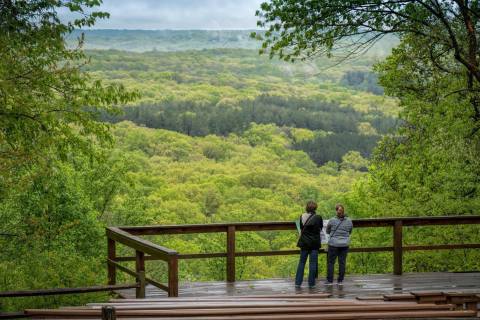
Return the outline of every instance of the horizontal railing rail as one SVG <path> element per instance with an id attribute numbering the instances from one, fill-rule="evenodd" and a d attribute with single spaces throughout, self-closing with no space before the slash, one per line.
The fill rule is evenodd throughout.
<path id="1" fill-rule="evenodd" d="M 72 294 L 87 293 L 118 290 L 136 288 L 140 286 L 137 282 L 132 284 L 114 285 L 92 286 L 87 287 L 65 288 L 44 289 L 32 290 L 6 291 L 0 292 L 0 298 L 26 297 L 37 296 L 60 295 Z"/>
<path id="2" fill-rule="evenodd" d="M 116 282 L 116 269 L 134 277 L 139 285 L 136 290 L 136 298 L 145 298 L 145 288 L 148 283 L 168 292 L 169 296 L 178 296 L 178 253 L 174 250 L 160 246 L 156 244 L 132 234 L 120 228 L 114 227 L 107 227 L 106 233 L 108 244 L 108 256 L 107 260 L 108 272 L 108 283 L 113 286 Z M 146 277 L 145 272 L 145 268 L 146 254 L 149 254 L 148 260 L 162 260 L 168 263 L 168 277 L 169 281 L 167 285 L 162 284 L 150 278 Z M 116 243 L 124 245 L 135 250 L 135 257 L 128 257 L 128 259 L 116 256 Z M 122 261 L 135 261 L 135 272 L 118 263 Z"/>
<path id="3" fill-rule="evenodd" d="M 235 282 L 235 259 L 239 257 L 291 255 L 298 254 L 299 250 L 250 251 L 246 252 L 237 252 L 235 246 L 235 238 L 236 232 L 252 232 L 290 230 L 296 230 L 295 222 L 275 222 L 247 222 L 183 225 L 129 226 L 107 228 L 108 248 L 108 264 L 109 284 L 115 284 L 116 274 L 117 269 L 137 278 L 137 282 L 141 283 L 141 288 L 137 288 L 137 297 L 145 297 L 145 284 L 149 283 L 168 292 L 169 296 L 178 296 L 178 260 L 183 259 L 226 258 L 227 266 L 227 282 Z M 394 274 L 398 275 L 402 274 L 403 251 L 428 250 L 470 249 L 480 248 L 480 244 L 473 243 L 403 246 L 403 227 L 417 226 L 480 224 L 480 216 L 472 215 L 470 216 L 411 217 L 374 218 L 370 219 L 353 219 L 354 228 L 392 227 L 393 231 L 393 246 L 365 247 L 350 248 L 350 252 L 393 252 L 393 264 Z M 192 234 L 197 233 L 226 233 L 226 252 L 200 253 L 181 253 L 140 238 L 139 235 L 159 235 Z M 168 285 L 164 285 L 153 280 L 145 277 L 145 264 L 146 260 L 162 260 L 168 262 Z M 135 256 L 116 257 L 116 242 L 120 243 L 136 250 Z M 136 261 L 136 271 L 130 270 L 119 264 L 125 261 Z M 320 253 L 326 253 L 322 249 Z"/>
<path id="4" fill-rule="evenodd" d="M 180 225 L 137 226 L 123 226 L 117 228 L 127 232 L 133 235 L 152 235 L 175 234 L 203 233 L 222 232 L 226 232 L 229 227 L 234 226 L 237 231 L 264 231 L 287 230 L 294 230 L 296 227 L 294 222 L 289 221 L 283 222 L 248 222 L 226 223 L 202 224 Z M 352 220 L 355 228 L 370 227 L 385 227 L 394 226 L 395 222 L 401 221 L 403 226 L 438 225 L 475 224 L 480 224 L 480 216 L 441 216 L 439 217 L 406 217 L 355 219 Z"/>

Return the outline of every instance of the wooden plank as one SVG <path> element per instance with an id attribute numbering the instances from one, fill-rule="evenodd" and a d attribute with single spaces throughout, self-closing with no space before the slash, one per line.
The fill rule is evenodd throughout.
<path id="1" fill-rule="evenodd" d="M 360 305 L 354 306 L 350 305 L 344 306 L 311 306 L 307 308 L 297 307 L 283 307 L 281 306 L 265 308 L 245 308 L 241 309 L 235 308 L 224 308 L 220 307 L 216 309 L 188 309 L 166 310 L 153 310 L 149 309 L 137 310 L 127 310 L 121 309 L 117 310 L 118 316 L 136 316 L 175 317 L 217 316 L 222 315 L 228 316 L 243 315 L 282 314 L 322 313 L 326 312 L 331 313 L 362 312 L 410 311 L 445 310 L 452 310 L 453 306 L 443 305 L 434 305 L 426 306 L 415 304 L 401 306 L 397 305 L 364 306 Z M 72 310 L 73 314 L 76 310 Z"/>
<path id="2" fill-rule="evenodd" d="M 403 247 L 403 250 L 409 251 L 420 250 L 436 250 L 463 249 L 473 249 L 480 248 L 480 244 L 444 244 L 440 245 L 415 245 L 407 246 Z"/>
<path id="3" fill-rule="evenodd" d="M 430 305 L 412 304 L 385 303 L 373 305 L 368 304 L 360 305 L 336 305 L 334 304 L 321 306 L 317 306 L 313 304 L 307 307 L 278 305 L 258 308 L 254 306 L 246 306 L 246 308 L 239 308 L 225 307 L 220 304 L 213 309 L 196 308 L 161 309 L 150 309 L 148 303 L 140 308 L 144 309 L 135 308 L 131 309 L 111 306 L 102 306 L 101 309 L 79 309 L 75 308 L 67 309 L 51 309 L 44 313 L 43 309 L 34 309 L 28 310 L 28 314 L 69 315 L 91 315 L 98 314 L 106 308 L 111 308 L 116 310 L 118 316 L 130 316 L 134 315 L 151 316 L 187 316 L 218 315 L 260 314 L 289 313 L 306 313 L 327 312 L 331 313 L 350 312 L 396 311 L 419 310 L 451 310 L 455 307 L 452 305 L 443 305 L 429 304 Z"/>
<path id="4" fill-rule="evenodd" d="M 313 299 L 321 299 L 328 298 L 332 295 L 329 293 L 313 293 L 311 294 L 290 294 L 256 295 L 228 296 L 214 296 L 192 297 L 184 297 L 166 298 L 168 297 L 160 298 L 147 298 L 140 301 L 145 302 L 150 302 L 167 301 L 172 302 L 185 300 L 190 301 L 193 299 L 198 299 L 203 300 L 207 299 L 212 300 L 226 300 L 249 299 L 283 299 L 287 298 L 292 299 L 300 299 L 304 298 Z M 110 301 L 122 303 L 137 302 L 140 300 L 135 299 L 111 299 Z"/>
<path id="5" fill-rule="evenodd" d="M 437 296 L 441 296 L 443 295 L 443 291 L 411 291 L 413 292 L 409 292 L 416 297 L 420 297 Z"/>
<path id="6" fill-rule="evenodd" d="M 0 319 L 12 319 L 21 318 L 25 318 L 30 317 L 23 312 L 0 312 Z"/>
<path id="7" fill-rule="evenodd" d="M 167 292 L 168 292 L 168 286 L 162 284 L 150 278 L 146 277 L 145 276 L 145 281 L 150 284 L 158 288 Z"/>
<path id="8" fill-rule="evenodd" d="M 393 242 L 394 252 L 393 256 L 394 262 L 394 267 L 393 267 L 395 276 L 396 275 L 401 275 L 402 273 L 403 257 L 403 248 L 402 250 L 403 242 L 403 225 L 402 220 L 396 220 L 394 224 L 393 235 Z"/>
<path id="9" fill-rule="evenodd" d="M 143 303 L 133 304 L 125 303 L 111 304 L 91 305 L 91 309 L 99 309 L 104 305 L 116 306 L 117 310 L 128 309 L 161 309 L 165 310 L 170 309 L 218 309 L 219 307 L 226 308 L 254 308 L 287 307 L 298 307 L 307 308 L 319 306 L 334 306 L 339 307 L 344 306 L 359 305 L 378 306 L 379 304 L 366 303 L 360 304 L 357 300 L 355 303 L 342 301 L 330 302 L 321 301 L 323 302 L 313 301 L 308 302 L 301 300 L 303 301 L 240 301 L 232 302 L 234 301 L 202 302 L 188 302 L 184 303 L 182 302 L 160 303 Z M 410 305 L 417 305 L 417 303 L 410 303 Z M 385 301 L 382 305 L 388 304 Z M 397 305 L 400 303 L 395 303 L 393 304 Z"/>
<path id="10" fill-rule="evenodd" d="M 384 296 L 376 295 L 378 296 L 358 296 L 354 298 L 361 301 L 382 301 L 384 300 Z"/>
<path id="11" fill-rule="evenodd" d="M 112 239 L 125 245 L 136 250 L 158 257 L 166 261 L 173 255 L 179 254 L 174 250 L 164 247 L 160 246 L 136 236 L 130 234 L 118 228 L 113 227 L 109 227 L 107 230 L 107 236 Z"/>
<path id="12" fill-rule="evenodd" d="M 470 224 L 480 224 L 480 215 L 474 215 L 466 216 L 458 215 L 456 216 L 449 216 L 427 217 L 408 217 L 402 218 L 403 224 L 405 226 L 410 226 L 431 225 L 447 225 Z"/>
<path id="13" fill-rule="evenodd" d="M 448 292 L 442 291 L 442 294 L 446 295 L 448 297 L 467 297 L 480 300 L 480 296 L 475 292 Z M 480 292 L 480 289 L 477 290 Z"/>
<path id="14" fill-rule="evenodd" d="M 227 259 L 226 264 L 227 282 L 235 282 L 235 230 L 235 226 L 228 226 L 227 233 Z"/>
<path id="15" fill-rule="evenodd" d="M 235 226 L 237 231 L 262 231 L 285 230 L 295 230 L 296 227 L 294 222 L 290 221 L 270 221 L 268 222 L 250 222 L 228 223 L 200 224 L 182 225 L 130 226 L 123 226 L 119 228 L 133 235 L 152 235 L 175 234 L 205 233 L 220 232 L 227 232 L 228 226 Z M 353 222 L 356 227 L 381 227 L 392 226 L 396 218 L 378 218 L 376 219 L 354 219 Z"/>
<path id="16" fill-rule="evenodd" d="M 461 310 L 457 311 L 445 310 L 426 310 L 390 311 L 364 312 L 305 312 L 304 308 L 302 313 L 290 313 L 290 312 L 279 314 L 249 314 L 227 315 L 228 316 L 218 315 L 208 316 L 202 315 L 198 316 L 192 315 L 197 319 L 225 320 L 234 319 L 243 319 L 247 320 L 252 319 L 274 320 L 283 319 L 288 320 L 295 319 L 299 320 L 316 319 L 386 319 L 409 318 L 425 318 L 448 317 L 473 317 L 477 314 L 471 310 Z M 54 313 L 50 310 L 45 312 L 41 312 L 37 310 L 26 310 L 31 316 L 47 317 L 52 315 L 56 317 L 75 316 L 85 317 L 98 316 L 98 312 L 92 313 L 92 310 L 85 310 L 72 312 Z M 143 312 L 138 311 L 130 312 L 129 311 L 117 312 L 117 316 L 134 317 L 143 317 L 152 316 L 161 317 L 161 312 L 156 310 Z M 190 316 L 171 316 L 170 319 L 188 319 Z"/>
<path id="17" fill-rule="evenodd" d="M 223 223 L 217 224 L 202 224 L 180 225 L 171 225 L 139 226 L 124 226 L 119 228 L 133 235 L 154 235 L 177 234 L 207 233 L 226 232 L 228 225 Z"/>
<path id="18" fill-rule="evenodd" d="M 134 235 L 184 234 L 196 233 L 227 232 L 228 226 L 235 226 L 237 231 L 261 231 L 284 230 L 295 230 L 295 224 L 290 221 L 279 222 L 279 221 L 271 222 L 254 222 L 232 223 L 201 224 L 193 225 L 179 225 L 145 226 L 124 226 L 119 228 Z M 369 227 L 384 227 L 393 226 L 396 221 L 401 220 L 404 226 L 433 225 L 477 224 L 480 224 L 480 215 L 472 215 L 470 216 L 450 216 L 428 217 L 403 217 L 381 218 L 359 219 L 353 219 L 352 222 L 356 228 Z"/>
<path id="19" fill-rule="evenodd" d="M 289 255 L 295 255 L 299 254 L 299 249 L 294 249 L 292 250 L 285 250 L 263 251 L 237 252 L 236 255 L 237 257 L 256 256 L 266 256 Z M 393 247 L 364 247 L 362 248 L 349 248 L 349 252 L 359 253 L 357 252 L 386 252 L 393 251 Z M 320 249 L 318 254 L 326 254 L 325 249 Z"/>
<path id="20" fill-rule="evenodd" d="M 399 294 L 383 295 L 384 300 L 389 301 L 416 301 L 416 300 L 415 296 L 409 293 L 405 294 Z"/>
<path id="21" fill-rule="evenodd" d="M 174 304 L 165 305 L 161 304 L 149 304 L 143 303 L 131 305 L 129 304 L 118 304 L 114 305 L 110 304 L 108 305 L 114 307 L 119 311 L 124 310 L 170 310 L 174 311 L 191 310 L 229 309 L 233 310 L 256 309 L 275 309 L 300 308 L 304 310 L 314 310 L 311 308 L 322 308 L 325 310 L 341 310 L 350 309 L 354 307 L 360 309 L 371 310 L 380 308 L 385 309 L 392 309 L 402 310 L 417 309 L 428 310 L 432 309 L 439 310 L 453 310 L 455 306 L 452 304 L 427 304 L 407 303 L 395 303 L 379 301 L 375 304 L 369 303 L 358 303 L 358 301 L 351 301 L 347 302 L 344 301 L 335 303 L 307 303 L 303 302 L 299 303 L 276 303 L 271 302 L 267 304 L 255 304 L 257 303 L 241 304 L 223 303 L 198 305 L 194 304 L 182 304 L 178 305 Z M 92 306 L 89 308 L 98 310 L 105 306 Z M 68 310 L 85 310 L 85 309 L 74 307 Z M 66 310 L 64 308 L 60 310 Z"/>
<path id="22" fill-rule="evenodd" d="M 389 252 L 394 251 L 394 247 L 393 246 L 389 246 L 387 247 L 368 247 L 354 248 L 349 248 L 349 253 L 352 252 L 354 253 L 359 252 L 364 252 L 362 253 L 369 252 Z"/>
<path id="23" fill-rule="evenodd" d="M 236 252 L 235 253 L 235 257 L 258 256 L 267 256 L 290 255 L 295 255 L 299 254 L 299 249 L 293 249 L 291 250 L 285 250 L 263 251 Z M 196 253 L 178 254 L 178 259 L 184 260 L 185 259 L 191 259 L 214 258 L 225 258 L 229 254 L 225 253 Z M 389 252 L 393 251 L 393 247 L 364 247 L 360 248 L 350 248 L 348 252 Z M 135 261 L 136 257 L 117 257 L 115 261 Z M 162 260 L 155 257 L 149 256 L 145 256 L 145 260 Z M 318 254 L 326 254 L 325 249 L 320 249 Z"/>
<path id="24" fill-rule="evenodd" d="M 116 268 L 136 278 L 138 276 L 136 272 L 123 266 L 116 262 L 111 260 L 107 260 L 108 265 L 109 264 L 112 264 L 116 266 Z"/>
<path id="25" fill-rule="evenodd" d="M 197 253 L 195 254 L 179 254 L 178 257 L 180 259 L 192 259 L 211 258 L 223 258 L 227 257 L 227 253 Z"/>
<path id="26" fill-rule="evenodd" d="M 85 293 L 106 291 L 110 291 L 124 289 L 136 288 L 138 284 L 126 284 L 122 285 L 115 285 L 95 286 L 75 288 L 58 288 L 52 289 L 30 290 L 12 291 L 8 291 L 0 292 L 0 298 L 20 297 L 35 296 L 60 295 L 65 294 L 70 294 Z"/>

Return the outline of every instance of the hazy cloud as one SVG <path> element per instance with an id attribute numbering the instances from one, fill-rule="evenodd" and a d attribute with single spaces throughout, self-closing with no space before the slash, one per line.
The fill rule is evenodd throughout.
<path id="1" fill-rule="evenodd" d="M 134 0 L 104 0 L 100 10 L 109 12 L 111 16 L 110 19 L 98 21 L 94 28 L 111 29 L 255 29 L 257 19 L 255 12 L 265 0 Z M 67 14 L 64 18 L 69 18 Z"/>

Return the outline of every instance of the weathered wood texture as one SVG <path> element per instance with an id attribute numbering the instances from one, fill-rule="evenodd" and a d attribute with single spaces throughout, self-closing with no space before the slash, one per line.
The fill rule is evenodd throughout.
<path id="1" fill-rule="evenodd" d="M 62 318 L 67 319 L 79 318 L 86 319 L 109 319 L 113 317 L 135 319 L 233 319 L 263 319 L 267 320 L 286 319 L 379 319 L 455 317 L 474 317 L 478 314 L 476 309 L 469 309 L 461 305 L 442 303 L 392 302 L 383 300 L 372 302 L 353 299 L 340 299 L 320 298 L 321 294 L 305 294 L 289 295 L 282 294 L 278 295 L 252 296 L 243 300 L 236 297 L 226 297 L 208 296 L 201 300 L 197 298 L 168 298 L 120 300 L 116 299 L 106 303 L 89 304 L 85 307 L 64 307 L 60 309 L 28 309 L 24 312 L 33 318 L 52 319 Z M 426 293 L 421 297 L 428 297 Z M 433 297 L 438 293 L 432 293 Z M 461 295 L 455 295 L 458 299 Z"/>
<path id="2" fill-rule="evenodd" d="M 96 286 L 76 288 L 62 288 L 50 289 L 32 290 L 10 291 L 6 291 L 0 292 L 0 298 L 24 297 L 33 296 L 61 295 L 66 294 L 72 294 L 85 293 L 107 291 L 112 291 L 117 290 L 134 288 L 138 287 L 138 284 L 134 284 L 116 285 Z"/>
<path id="3" fill-rule="evenodd" d="M 237 252 L 235 244 L 236 232 L 287 230 L 295 230 L 295 222 L 246 222 L 242 223 L 223 223 L 203 225 L 184 225 L 116 227 L 107 228 L 108 245 L 108 275 L 110 284 L 115 284 L 115 273 L 117 269 L 125 272 L 136 277 L 139 283 L 138 267 L 134 275 L 130 270 L 120 266 L 119 262 L 126 261 L 138 261 L 138 254 L 142 255 L 143 265 L 146 260 L 162 260 L 167 262 L 168 272 L 168 286 L 151 279 L 143 282 L 137 292 L 139 298 L 145 291 L 143 283 L 147 282 L 166 292 L 171 296 L 178 296 L 178 259 L 226 258 L 226 282 L 235 282 L 236 278 L 235 269 L 235 257 L 293 255 L 298 254 L 298 250 L 255 251 L 247 252 Z M 365 219 L 353 219 L 354 228 L 393 227 L 393 242 L 391 247 L 370 247 L 350 248 L 350 252 L 393 252 L 393 270 L 395 275 L 401 275 L 403 271 L 403 251 L 428 250 L 470 249 L 480 248 L 480 244 L 473 243 L 461 244 L 412 245 L 403 246 L 403 226 L 424 226 L 470 224 L 480 224 L 480 216 L 446 216 L 444 217 L 404 217 Z M 142 239 L 137 235 L 156 235 L 206 233 L 219 233 L 226 233 L 227 239 L 225 252 L 203 253 L 184 253 L 180 254 L 174 250 L 157 245 L 149 241 Z M 137 256 L 133 257 L 115 257 L 115 242 L 119 242 L 136 250 Z M 324 249 L 319 252 L 325 254 Z"/>
<path id="4" fill-rule="evenodd" d="M 319 275 L 317 287 L 313 290 L 307 288 L 295 289 L 294 279 L 281 279 L 238 281 L 229 283 L 219 281 L 203 282 L 189 282 L 181 283 L 179 290 L 179 297 L 190 297 L 221 296 L 225 297 L 232 296 L 238 297 L 256 295 L 316 293 L 329 293 L 335 298 L 351 298 L 390 295 L 402 293 L 407 294 L 411 292 L 430 291 L 435 290 L 445 292 L 472 292 L 478 294 L 480 289 L 480 272 L 458 273 L 438 272 L 430 273 L 405 273 L 400 276 L 389 274 L 363 275 L 347 275 L 343 286 L 322 286 L 324 275 Z M 146 298 L 167 298 L 167 293 L 152 286 L 146 286 Z M 116 290 L 124 298 L 135 298 L 135 290 Z"/>

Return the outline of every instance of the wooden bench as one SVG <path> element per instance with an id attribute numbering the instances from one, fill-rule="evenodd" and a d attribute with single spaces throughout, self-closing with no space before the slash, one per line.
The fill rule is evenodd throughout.
<path id="1" fill-rule="evenodd" d="M 480 302 L 480 295 L 473 293 L 461 293 L 445 292 L 444 295 L 446 296 L 448 304 L 452 304 L 457 305 L 457 308 L 463 308 L 464 305 L 466 310 L 471 310 L 478 311 L 478 305 Z"/>
<path id="2" fill-rule="evenodd" d="M 228 320 L 245 319 L 273 320 L 342 319 L 382 319 L 456 317 L 464 318 L 476 316 L 476 311 L 468 309 L 458 309 L 456 304 L 419 303 L 415 300 L 411 301 L 401 301 L 369 300 L 320 298 L 321 294 L 316 296 L 308 295 L 283 295 L 239 297 L 168 298 L 146 299 L 112 300 L 108 303 L 96 303 L 81 307 L 65 307 L 58 309 L 28 309 L 24 311 L 26 315 L 35 319 L 114 319 L 118 318 L 131 320 L 138 319 L 193 319 Z M 450 298 L 455 302 L 459 295 L 452 295 Z"/>

